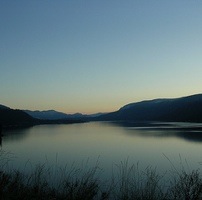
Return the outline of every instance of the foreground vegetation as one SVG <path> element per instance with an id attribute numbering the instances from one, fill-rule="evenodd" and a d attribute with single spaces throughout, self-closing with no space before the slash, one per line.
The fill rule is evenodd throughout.
<path id="1" fill-rule="evenodd" d="M 128 161 L 120 163 L 109 182 L 104 182 L 99 179 L 100 170 L 98 165 L 85 171 L 85 170 L 73 167 L 72 170 L 68 171 L 64 168 L 62 169 L 58 167 L 54 171 L 44 165 L 37 165 L 33 171 L 27 174 L 16 170 L 8 170 L 7 163 L 4 158 L 0 154 L 0 200 L 28 200 L 26 199 L 34 200 L 94 200 L 99 200 L 110 199 L 121 200 L 148 199 L 152 200 L 161 199 L 167 200 L 169 199 L 192 200 L 202 199 L 202 178 L 199 170 L 195 170 L 188 172 L 183 168 L 179 171 L 175 169 L 162 175 L 157 173 L 156 169 L 149 167 L 144 170 L 140 170 L 138 164 L 129 166 Z M 57 180 L 55 184 L 49 180 L 56 176 Z M 60 173 L 60 178 L 57 177 Z"/>

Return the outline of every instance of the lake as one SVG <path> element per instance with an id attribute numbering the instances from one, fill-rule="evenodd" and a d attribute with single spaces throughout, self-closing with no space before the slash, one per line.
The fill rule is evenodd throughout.
<path id="1" fill-rule="evenodd" d="M 140 168 L 144 170 L 148 166 L 156 167 L 159 172 L 163 172 L 173 169 L 172 165 L 178 168 L 184 167 L 188 170 L 201 168 L 202 156 L 201 157 L 202 147 L 202 124 L 176 123 L 161 123 L 141 124 L 129 122 L 128 123 L 104 122 L 91 122 L 89 123 L 84 123 L 65 125 L 41 125 L 23 129 L 9 130 L 4 131 L 4 136 L 2 139 L 2 149 L 10 154 L 9 167 L 28 171 L 33 168 L 38 163 L 45 164 L 48 166 L 67 166 L 67 168 L 72 165 L 90 167 L 95 166 L 97 162 L 102 170 L 102 177 L 106 178 L 111 176 L 112 172 L 121 161 L 127 161 L 131 164 L 135 164 L 139 163 Z"/>

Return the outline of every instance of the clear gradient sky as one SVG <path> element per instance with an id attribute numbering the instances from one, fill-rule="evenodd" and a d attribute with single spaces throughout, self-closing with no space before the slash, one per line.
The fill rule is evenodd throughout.
<path id="1" fill-rule="evenodd" d="M 17 0 L 0 0 L 0 104 L 14 108 L 36 110 L 54 109 L 68 113 L 80 112 L 84 113 L 107 112 L 116 110 L 127 103 L 162 97 L 179 97 L 202 92 L 202 0 L 196 0 Z"/>

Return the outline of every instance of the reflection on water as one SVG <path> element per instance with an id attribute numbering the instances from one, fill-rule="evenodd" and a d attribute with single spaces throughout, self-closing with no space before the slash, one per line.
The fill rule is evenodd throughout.
<path id="1" fill-rule="evenodd" d="M 23 129 L 4 131 L 2 141 L 2 146 L 3 150 L 14 153 L 16 158 L 11 162 L 11 166 L 22 169 L 29 168 L 40 162 L 52 166 L 56 164 L 62 166 L 75 164 L 77 165 L 88 160 L 89 165 L 94 165 L 99 158 L 100 167 L 103 169 L 106 177 L 111 176 L 113 166 L 127 159 L 132 163 L 139 163 L 143 169 L 151 165 L 163 171 L 170 169 L 170 164 L 164 155 L 168 157 L 176 167 L 180 166 L 179 155 L 190 163 L 190 168 L 200 168 L 199 163 L 202 159 L 199 153 L 202 149 L 201 143 L 202 141 L 202 124 L 172 123 L 137 123 L 129 122 L 125 123 L 121 122 L 93 122 L 91 123 L 64 125 L 44 125 Z M 30 164 L 25 166 L 28 160 Z"/>
<path id="2" fill-rule="evenodd" d="M 127 122 L 110 122 L 115 125 L 123 127 L 132 131 L 129 131 L 126 133 L 132 136 L 132 135 L 137 134 L 142 137 L 178 137 L 187 140 L 191 142 L 202 142 L 202 124 L 198 123 L 156 123 L 147 123 Z M 137 131 L 133 131 L 134 130 L 139 130 Z"/>
<path id="3" fill-rule="evenodd" d="M 1 138 L 3 138 L 7 141 L 11 141 L 24 140 L 27 136 L 29 133 L 30 128 L 19 128 L 17 129 L 13 129 L 5 130 L 4 133 L 4 137 Z"/>

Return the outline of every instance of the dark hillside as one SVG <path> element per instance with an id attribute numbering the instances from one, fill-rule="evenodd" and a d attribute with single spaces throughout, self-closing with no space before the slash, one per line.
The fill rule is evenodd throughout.
<path id="1" fill-rule="evenodd" d="M 49 120 L 43 120 L 34 118 L 25 112 L 21 110 L 16 110 L 4 107 L 3 105 L 1 108 L 0 106 L 0 126 L 2 126 L 4 128 L 15 128 L 20 127 L 37 125 L 44 124 L 64 124 L 79 123 L 86 122 L 86 119 L 85 121 L 80 119 L 67 119 Z"/>
<path id="2" fill-rule="evenodd" d="M 4 127 L 9 127 L 26 126 L 33 125 L 39 122 L 37 121 L 39 120 L 34 119 L 24 112 L 20 110 L 6 109 L 0 109 L 0 124 Z"/>
<path id="3" fill-rule="evenodd" d="M 125 106 L 119 109 L 118 111 L 103 115 L 97 118 L 99 120 L 123 120 L 146 121 L 162 121 L 195 122 L 202 122 L 202 94 L 197 94 L 199 95 L 194 95 L 186 97 L 179 98 L 173 99 L 157 99 L 139 102 L 137 103 L 132 103 Z"/>

